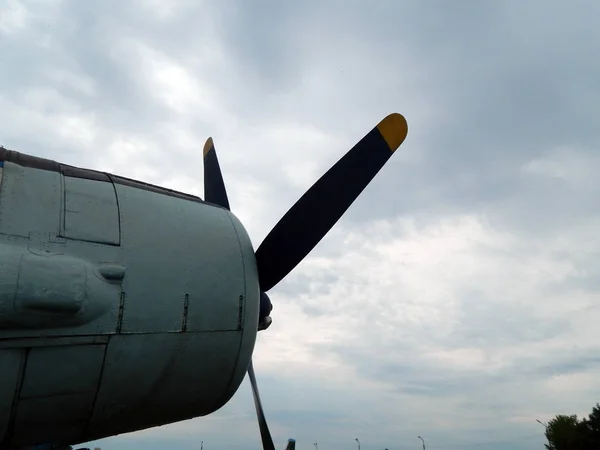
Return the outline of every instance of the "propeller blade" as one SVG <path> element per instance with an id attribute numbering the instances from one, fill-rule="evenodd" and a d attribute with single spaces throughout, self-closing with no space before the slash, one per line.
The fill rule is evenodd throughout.
<path id="1" fill-rule="evenodd" d="M 408 132 L 407 122 L 402 115 L 395 113 L 387 116 L 363 138 L 307 191 L 273 228 L 256 251 L 256 256 L 261 290 L 266 292 L 280 282 L 318 243 L 340 218 L 375 176 L 405 139 Z"/>
<path id="2" fill-rule="evenodd" d="M 206 142 L 203 149 L 204 167 L 204 189 L 205 201 L 219 205 L 229 210 L 230 207 L 224 182 L 217 156 L 212 137 L 209 137 Z"/>
<path id="3" fill-rule="evenodd" d="M 275 448 L 264 414 L 260 398 L 252 361 L 251 359 L 248 369 L 248 372 L 250 379 L 257 415 L 263 448 L 265 450 L 275 450 Z"/>

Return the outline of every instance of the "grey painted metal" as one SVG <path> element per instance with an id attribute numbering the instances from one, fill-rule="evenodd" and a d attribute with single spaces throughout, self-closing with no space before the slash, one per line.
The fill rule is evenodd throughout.
<path id="1" fill-rule="evenodd" d="M 60 223 L 63 194 L 61 175 L 56 172 L 38 170 L 34 172 L 30 169 L 5 161 L 3 169 L 3 175 L 0 196 L 2 212 L 0 212 L 0 232 L 7 235 L 28 238 L 32 232 L 58 234 L 58 227 Z"/>
<path id="2" fill-rule="evenodd" d="M 11 412 L 17 399 L 15 395 L 20 385 L 22 374 L 27 352 L 26 349 L 16 348 L 12 349 L 0 349 L 0 437 L 5 435 L 9 432 L 9 428 L 11 424 Z"/>
<path id="3" fill-rule="evenodd" d="M 62 237 L 86 241 L 116 245 L 120 245 L 120 224 L 119 209 L 114 184 L 65 176 L 63 180 L 64 184 L 64 204 Z"/>
<path id="4" fill-rule="evenodd" d="M 234 395 L 245 375 L 257 337 L 259 290 L 254 250 L 242 223 L 229 211 L 180 195 L 164 195 L 157 189 L 140 189 L 126 183 L 70 176 L 62 172 L 22 166 L 14 162 L 4 162 L 0 175 L 0 449 L 47 443 L 74 444 L 208 414 L 223 406 Z"/>

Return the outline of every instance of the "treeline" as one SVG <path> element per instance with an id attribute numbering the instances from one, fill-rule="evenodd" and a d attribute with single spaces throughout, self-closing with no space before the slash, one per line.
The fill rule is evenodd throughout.
<path id="1" fill-rule="evenodd" d="M 551 420 L 546 425 L 545 435 L 548 442 L 545 446 L 547 450 L 600 450 L 600 404 L 597 403 L 587 418 L 578 419 L 577 415 L 558 415 Z"/>

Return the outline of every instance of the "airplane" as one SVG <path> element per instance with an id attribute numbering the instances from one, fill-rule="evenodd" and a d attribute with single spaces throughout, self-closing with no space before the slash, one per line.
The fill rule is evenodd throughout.
<path id="1" fill-rule="evenodd" d="M 247 372 L 250 380 L 264 450 L 275 450 L 260 399 L 252 359 L 257 333 L 270 327 L 273 306 L 267 292 L 284 279 L 323 238 L 385 164 L 407 136 L 409 126 L 402 115 L 394 112 L 383 119 L 325 174 L 289 209 L 256 250 L 241 222 L 231 210 L 213 140 L 209 137 L 204 148 L 204 199 L 113 174 L 73 166 L 0 147 L 0 450 L 69 449 L 74 445 L 212 414 L 226 404 L 238 389 Z"/>

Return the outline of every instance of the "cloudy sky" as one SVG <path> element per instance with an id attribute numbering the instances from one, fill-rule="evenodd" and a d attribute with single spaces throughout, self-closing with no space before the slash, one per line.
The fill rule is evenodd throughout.
<path id="1" fill-rule="evenodd" d="M 354 449 L 358 436 L 364 449 L 420 449 L 422 435 L 429 449 L 534 450 L 544 446 L 542 422 L 559 413 L 587 414 L 599 399 L 600 353 L 600 263 L 600 178 L 600 63 L 599 1 L 443 1 L 357 0 L 255 1 L 147 0 L 113 1 L 1 0 L 0 9 L 0 145 L 70 164 L 109 171 L 202 196 L 202 146 L 207 136 L 214 136 L 233 210 L 245 224 L 256 247 L 285 211 L 340 157 L 389 112 L 402 112 L 409 122 L 409 138 L 331 232 L 296 270 L 272 291 L 274 325 L 259 336 L 254 359 L 271 431 L 280 449 L 294 436 L 299 450 Z M 216 449 L 258 450 L 260 441 L 249 384 L 246 379 L 232 401 L 212 416 L 98 441 L 103 450 L 164 449 Z"/>

